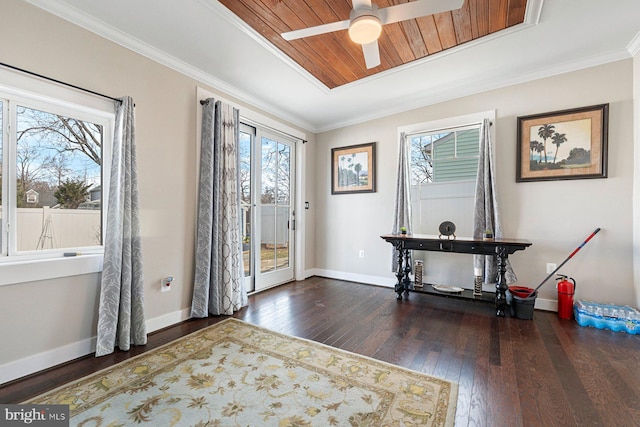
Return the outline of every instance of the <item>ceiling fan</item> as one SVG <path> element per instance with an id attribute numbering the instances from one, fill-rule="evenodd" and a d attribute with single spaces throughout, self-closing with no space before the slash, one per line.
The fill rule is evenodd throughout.
<path id="1" fill-rule="evenodd" d="M 348 20 L 340 21 L 282 33 L 282 37 L 288 41 L 321 34 L 347 29 L 350 38 L 353 42 L 362 45 L 366 66 L 369 69 L 380 65 L 379 47 L 377 41 L 381 33 L 383 25 L 435 14 L 458 9 L 462 7 L 464 0 L 418 0 L 382 8 L 379 8 L 369 0 L 352 0 L 353 9 Z"/>

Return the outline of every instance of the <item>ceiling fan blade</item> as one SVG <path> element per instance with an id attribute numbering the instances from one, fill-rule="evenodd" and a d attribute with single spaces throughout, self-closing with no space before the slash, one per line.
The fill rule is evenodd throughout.
<path id="1" fill-rule="evenodd" d="M 393 23 L 439 13 L 458 9 L 462 7 L 464 0 L 417 0 L 383 8 L 378 10 L 378 16 L 383 24 Z"/>
<path id="2" fill-rule="evenodd" d="M 380 56 L 378 42 L 374 41 L 367 44 L 363 44 L 362 46 L 365 62 L 367 69 L 370 69 L 380 65 Z"/>
<path id="3" fill-rule="evenodd" d="M 349 20 L 340 21 L 301 29 L 283 33 L 281 35 L 284 39 L 288 41 L 302 38 L 317 35 L 328 33 L 341 30 L 348 29 L 350 22 Z"/>
<path id="4" fill-rule="evenodd" d="M 352 9 L 356 9 L 365 8 L 371 9 L 372 8 L 372 4 L 371 0 L 352 0 Z"/>

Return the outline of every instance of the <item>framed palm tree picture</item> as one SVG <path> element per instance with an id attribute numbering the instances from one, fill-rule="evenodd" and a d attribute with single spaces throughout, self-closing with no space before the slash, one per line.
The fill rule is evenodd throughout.
<path id="1" fill-rule="evenodd" d="M 516 182 L 594 178 L 607 178 L 608 110 L 610 104 L 602 104 L 592 106 L 540 114 L 518 117 L 517 122 L 517 145 Z"/>
<path id="2" fill-rule="evenodd" d="M 331 149 L 331 168 L 332 194 L 342 194 L 372 192 L 376 192 L 376 151 L 375 142 L 363 144 L 336 148 Z"/>

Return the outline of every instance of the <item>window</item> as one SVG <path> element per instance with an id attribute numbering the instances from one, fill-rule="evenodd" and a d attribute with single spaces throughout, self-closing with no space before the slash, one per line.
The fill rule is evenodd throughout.
<path id="1" fill-rule="evenodd" d="M 410 163 L 412 226 L 413 232 L 425 234 L 438 234 L 438 225 L 444 221 L 453 221 L 456 225 L 456 235 L 469 236 L 472 232 L 475 191 L 479 153 L 480 127 L 484 118 L 495 121 L 495 111 L 483 112 L 410 125 L 397 130 L 406 134 L 410 149 Z"/>
<path id="2" fill-rule="evenodd" d="M 105 168 L 109 160 L 107 142 L 111 141 L 114 116 L 112 102 L 107 102 L 111 111 L 104 111 L 12 88 L 0 87 L 0 124 L 2 131 L 0 138 L 0 262 L 61 257 L 68 252 L 102 252 L 104 214 L 103 191 Z"/>
<path id="3" fill-rule="evenodd" d="M 255 135 L 255 129 L 243 124 L 242 123 L 239 135 L 239 158 L 240 166 L 239 171 L 240 189 L 241 193 L 240 198 L 241 218 L 242 242 L 244 261 L 245 277 L 253 276 L 252 259 L 252 247 L 251 243 L 252 227 L 252 207 L 253 203 L 252 198 L 252 184 L 253 180 L 252 173 L 252 153 Z"/>
<path id="4" fill-rule="evenodd" d="M 409 136 L 411 151 L 411 184 L 416 185 L 434 182 L 440 182 L 476 179 L 479 150 L 479 124 L 457 128 L 441 130 L 421 133 Z"/>
<path id="5" fill-rule="evenodd" d="M 480 125 L 485 118 L 495 122 L 495 111 L 484 112 L 412 125 L 401 128 L 398 132 L 405 132 L 410 147 L 411 181 L 410 194 L 412 221 L 412 232 L 420 234 L 439 235 L 439 225 L 445 221 L 452 221 L 456 226 L 456 236 L 465 237 L 472 235 L 476 183 L 479 152 Z M 464 263 L 445 254 L 414 252 L 414 259 L 423 261 L 423 281 L 435 283 L 465 284 L 474 273 L 472 262 Z"/>

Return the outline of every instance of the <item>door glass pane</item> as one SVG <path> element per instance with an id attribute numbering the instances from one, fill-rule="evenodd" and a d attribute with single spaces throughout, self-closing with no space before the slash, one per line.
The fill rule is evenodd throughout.
<path id="1" fill-rule="evenodd" d="M 261 196 L 260 225 L 261 240 L 260 269 L 261 273 L 287 269 L 291 266 L 290 259 L 290 222 L 292 211 L 290 206 L 292 195 L 292 146 L 266 137 L 261 137 Z"/>
<path id="2" fill-rule="evenodd" d="M 252 276 L 251 265 L 251 214 L 252 216 L 251 206 L 251 135 L 245 132 L 240 132 L 239 148 L 240 164 L 239 176 L 240 180 L 241 202 L 240 200 L 241 210 L 241 218 L 242 242 L 245 276 Z"/>
<path id="3" fill-rule="evenodd" d="M 242 226 L 242 240 L 243 259 L 244 267 L 245 277 L 252 275 L 251 256 L 252 252 L 251 241 L 251 219 L 252 211 L 250 205 L 244 205 L 244 203 L 241 207 L 241 218 L 240 218 Z"/>
<path id="4" fill-rule="evenodd" d="M 275 206 L 271 205 L 263 205 L 261 211 L 261 242 L 260 265 L 260 269 L 261 273 L 275 270 L 276 262 L 276 235 Z"/>
<path id="5" fill-rule="evenodd" d="M 261 189 L 261 204 L 271 204 L 275 203 L 276 197 L 277 163 L 277 153 L 276 149 L 277 145 L 275 141 L 262 137 L 262 153 L 261 166 L 262 170 Z"/>
<path id="6" fill-rule="evenodd" d="M 277 204 L 289 204 L 290 196 L 290 156 L 291 148 L 287 145 L 278 143 L 278 155 L 277 160 L 278 164 L 277 173 Z"/>
<path id="7" fill-rule="evenodd" d="M 287 207 L 277 207 L 276 230 L 276 269 L 286 268 L 289 267 L 289 215 L 290 209 Z"/>
<path id="8" fill-rule="evenodd" d="M 16 154 L 17 251 L 23 251 L 96 246 L 102 244 L 102 206 L 101 177 L 103 129 L 100 125 L 39 110 L 18 106 L 16 110 Z"/>
<path id="9" fill-rule="evenodd" d="M 278 173 L 277 170 L 278 165 L 277 158 L 277 142 L 263 136 L 261 143 L 261 168 L 262 172 L 261 177 L 261 242 L 260 265 L 261 272 L 275 271 L 276 253 L 275 207 L 276 197 L 276 185 Z"/>

